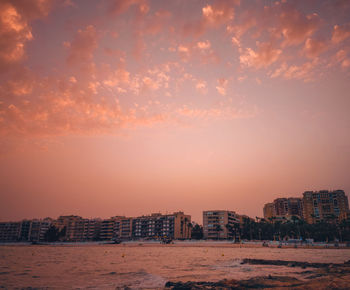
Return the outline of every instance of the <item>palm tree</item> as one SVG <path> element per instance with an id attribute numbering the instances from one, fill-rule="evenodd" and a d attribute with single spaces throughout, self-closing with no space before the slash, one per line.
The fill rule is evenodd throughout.
<path id="1" fill-rule="evenodd" d="M 188 222 L 187 226 L 188 230 L 188 234 L 187 238 L 190 239 L 191 239 L 190 234 L 192 232 L 193 224 L 190 222 Z"/>
<path id="2" fill-rule="evenodd" d="M 240 243 L 241 239 L 241 224 L 237 223 L 234 223 L 235 233 L 235 239 L 237 236 L 238 233 L 238 239 Z"/>
<path id="3" fill-rule="evenodd" d="M 188 234 L 188 218 L 186 217 L 184 218 L 185 232 L 185 238 L 187 238 Z"/>

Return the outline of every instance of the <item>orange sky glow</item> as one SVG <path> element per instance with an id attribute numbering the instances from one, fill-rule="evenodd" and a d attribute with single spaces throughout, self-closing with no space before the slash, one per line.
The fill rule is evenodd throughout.
<path id="1" fill-rule="evenodd" d="M 202 222 L 202 210 L 226 209 L 253 216 L 262 216 L 263 205 L 278 197 L 301 196 L 305 190 L 342 189 L 348 194 L 350 187 L 350 0 L 303 1 L 262 1 L 223 1 L 101 0 L 1 0 L 0 5 L 0 220 L 53 217 L 63 214 L 76 214 L 85 217 L 135 216 L 155 212 L 185 211 L 194 221 Z"/>

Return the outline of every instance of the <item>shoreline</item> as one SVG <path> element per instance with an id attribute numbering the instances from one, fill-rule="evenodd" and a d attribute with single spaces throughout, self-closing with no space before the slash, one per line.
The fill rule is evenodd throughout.
<path id="1" fill-rule="evenodd" d="M 119 244 L 114 244 L 110 242 L 99 241 L 95 242 L 60 242 L 46 243 L 46 242 L 34 244 L 27 242 L 18 242 L 0 243 L 0 246 L 38 246 L 51 246 L 58 247 L 56 246 L 71 247 L 106 246 L 113 247 L 203 247 L 226 248 L 263 248 L 270 249 L 268 248 L 288 249 L 335 249 L 333 250 L 342 249 L 350 249 L 345 243 L 341 243 L 337 246 L 333 243 L 327 243 L 297 244 L 284 242 L 279 246 L 280 242 L 268 241 L 245 241 L 241 243 L 235 243 L 227 241 L 206 241 L 202 240 L 198 241 L 175 241 L 170 244 L 163 244 L 159 241 L 138 241 L 124 241 Z M 263 243 L 268 244 L 268 246 L 263 246 Z"/>

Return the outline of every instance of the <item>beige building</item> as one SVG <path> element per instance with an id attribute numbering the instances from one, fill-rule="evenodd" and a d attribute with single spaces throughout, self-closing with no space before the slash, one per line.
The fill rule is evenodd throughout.
<path id="1" fill-rule="evenodd" d="M 133 238 L 148 238 L 152 239 L 156 238 L 187 239 L 191 238 L 191 231 L 192 227 L 190 215 L 186 215 L 182 212 L 175 212 L 172 214 L 167 214 L 155 213 L 148 216 L 141 216 L 133 219 L 133 223 L 132 228 Z"/>
<path id="2" fill-rule="evenodd" d="M 66 241 L 74 242 L 83 241 L 84 239 L 84 221 L 85 221 L 82 217 L 73 215 L 69 215 L 67 216 L 61 216 L 56 220 L 54 224 L 59 230 L 63 230 L 65 227 L 65 235 L 62 239 Z"/>
<path id="3" fill-rule="evenodd" d="M 276 219 L 276 218 L 281 219 L 287 218 L 287 219 L 293 216 L 298 216 L 296 217 L 302 218 L 303 216 L 303 205 L 302 200 L 303 199 L 299 198 L 289 197 L 291 198 L 279 198 L 275 199 L 272 203 L 269 203 L 265 204 L 263 211 L 265 220 L 270 221 L 272 221 Z"/>
<path id="4" fill-rule="evenodd" d="M 233 211 L 221 210 L 211 210 L 209 211 L 203 211 L 203 237 L 206 239 L 224 239 L 233 238 L 233 229 L 240 224 L 240 216 Z"/>
<path id="5" fill-rule="evenodd" d="M 269 203 L 265 204 L 263 209 L 264 219 L 268 221 L 269 221 L 275 216 L 276 216 L 274 208 L 274 203 Z"/>
<path id="6" fill-rule="evenodd" d="M 304 216 L 305 220 L 309 223 L 313 223 L 321 221 L 338 222 L 340 216 L 344 214 L 349 211 L 348 198 L 343 190 L 327 191 L 329 190 L 323 190 L 318 192 L 308 191 L 303 193 L 303 204 Z"/>
<path id="7" fill-rule="evenodd" d="M 132 237 L 132 230 L 133 218 L 129 217 L 114 217 L 115 221 L 114 235 L 117 239 L 121 239 L 125 240 L 133 238 Z"/>

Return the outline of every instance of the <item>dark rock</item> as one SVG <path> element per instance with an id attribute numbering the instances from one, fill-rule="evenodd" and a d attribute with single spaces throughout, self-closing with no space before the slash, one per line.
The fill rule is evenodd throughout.
<path id="1" fill-rule="evenodd" d="M 328 263 L 312 263 L 306 262 L 292 261 L 274 260 L 254 259 L 243 259 L 242 264 L 264 265 L 266 265 L 285 266 L 290 267 L 300 267 L 304 268 L 308 267 L 317 268 L 341 267 L 348 266 L 350 265 L 348 262 L 340 264 Z"/>

